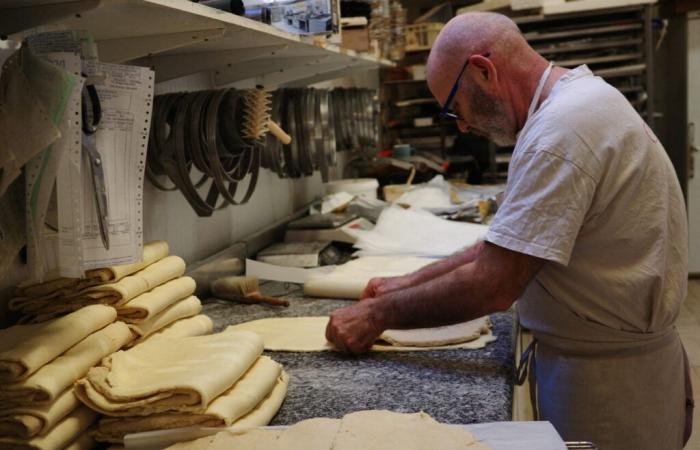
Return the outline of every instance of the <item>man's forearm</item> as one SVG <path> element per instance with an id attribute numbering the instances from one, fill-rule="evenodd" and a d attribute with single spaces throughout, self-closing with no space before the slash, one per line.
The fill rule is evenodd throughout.
<path id="1" fill-rule="evenodd" d="M 476 276 L 477 267 L 473 261 L 461 266 L 438 277 L 404 290 L 392 292 L 373 300 L 373 308 L 379 329 L 400 329 L 430 327 L 466 321 L 509 307 L 499 298 L 493 287 L 481 284 L 481 277 Z"/>
<path id="2" fill-rule="evenodd" d="M 406 276 L 410 279 L 412 285 L 418 285 L 446 274 L 464 265 L 472 262 L 476 259 L 484 244 L 482 240 L 476 244 L 464 250 L 458 252 L 446 258 L 430 264 Z"/>

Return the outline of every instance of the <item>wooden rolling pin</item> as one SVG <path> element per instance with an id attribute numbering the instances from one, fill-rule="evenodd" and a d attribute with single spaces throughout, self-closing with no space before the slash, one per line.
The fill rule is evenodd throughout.
<path id="1" fill-rule="evenodd" d="M 215 280 L 211 285 L 211 291 L 216 297 L 242 303 L 264 303 L 276 306 L 289 306 L 289 302 L 283 299 L 267 296 L 259 292 L 259 285 L 257 277 L 237 276 L 227 276 Z"/>

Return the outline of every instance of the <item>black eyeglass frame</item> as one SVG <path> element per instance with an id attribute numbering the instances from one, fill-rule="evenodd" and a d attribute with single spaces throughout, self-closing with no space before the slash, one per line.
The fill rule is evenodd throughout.
<path id="1" fill-rule="evenodd" d="M 471 56 L 467 58 L 467 59 L 461 69 L 449 94 L 439 114 L 440 118 L 455 120 L 463 120 L 457 113 L 452 112 L 450 108 L 453 102 L 455 96 L 458 91 L 461 79 L 469 63 Z M 487 58 L 490 57 L 491 53 L 487 52 L 481 55 Z"/>

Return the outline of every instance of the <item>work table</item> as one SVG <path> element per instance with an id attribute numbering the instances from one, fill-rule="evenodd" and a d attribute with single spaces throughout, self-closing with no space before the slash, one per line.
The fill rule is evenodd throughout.
<path id="1" fill-rule="evenodd" d="M 462 424 L 511 420 L 514 361 L 513 327 L 514 319 L 511 312 L 492 314 L 493 332 L 499 339 L 478 350 L 448 350 L 375 353 L 354 357 L 334 352 L 305 353 L 301 352 L 264 352 L 282 364 L 291 377 L 286 400 L 270 425 L 286 425 L 314 417 L 340 417 L 349 412 L 366 409 L 388 409 L 399 412 L 425 411 L 437 420 L 446 423 Z M 283 296 L 291 302 L 288 308 L 233 303 L 213 298 L 204 302 L 203 312 L 212 318 L 216 331 L 221 331 L 229 325 L 270 317 L 294 317 L 327 315 L 336 309 L 350 305 L 355 301 L 304 298 L 299 286 L 267 281 L 261 289 L 264 293 Z"/>

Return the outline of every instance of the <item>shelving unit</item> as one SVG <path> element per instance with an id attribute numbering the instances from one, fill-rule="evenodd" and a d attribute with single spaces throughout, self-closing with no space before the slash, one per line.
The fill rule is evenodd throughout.
<path id="1" fill-rule="evenodd" d="M 654 116 L 652 8 L 649 4 L 587 11 L 565 14 L 543 14 L 530 11 L 500 11 L 512 16 L 531 45 L 546 58 L 561 66 L 571 68 L 585 64 L 595 73 L 620 90 L 645 119 L 653 129 Z M 397 107 L 396 103 L 409 98 L 419 98 L 429 93 L 425 81 L 386 79 L 389 72 L 385 71 L 385 79 L 382 84 L 384 139 L 383 146 L 387 148 L 399 141 L 417 146 L 424 150 L 438 151 L 447 159 L 456 162 L 464 152 L 450 150 L 458 131 L 454 123 L 438 122 L 439 107 L 438 103 L 422 105 L 421 108 Z M 512 148 L 499 148 L 475 137 L 468 140 L 469 152 L 480 156 L 488 146 L 488 157 L 483 158 L 484 163 L 488 160 L 484 181 L 499 182 L 505 181 Z M 411 119 L 418 116 L 433 116 L 436 126 L 410 129 Z M 427 59 L 428 51 L 408 53 L 401 66 L 423 63 Z"/>
<path id="2" fill-rule="evenodd" d="M 89 31 L 97 42 L 101 61 L 120 63 L 126 62 L 154 67 L 159 82 L 201 72 L 210 72 L 215 85 L 224 85 L 234 82 L 251 79 L 268 87 L 292 84 L 307 84 L 330 79 L 373 68 L 393 66 L 390 61 L 344 49 L 334 45 L 315 44 L 312 37 L 301 37 L 253 20 L 185 0 L 114 0 L 104 1 L 90 0 L 68 1 L 46 0 L 7 0 L 0 3 L 0 36 L 29 33 L 38 26 L 43 30 L 76 29 Z"/>

